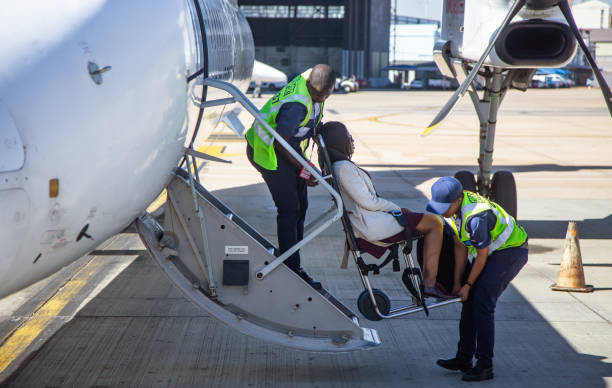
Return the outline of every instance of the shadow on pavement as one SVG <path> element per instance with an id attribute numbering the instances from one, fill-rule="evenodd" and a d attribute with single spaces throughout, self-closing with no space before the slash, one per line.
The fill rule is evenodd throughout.
<path id="1" fill-rule="evenodd" d="M 177 291 L 147 254 L 143 254 L 119 275 L 19 369 L 5 384 L 11 386 L 160 386 L 175 387 L 196 386 L 219 387 L 223 386 L 384 387 L 414 384 L 421 386 L 457 386 L 460 375 L 440 369 L 434 365 L 435 358 L 453 355 L 457 338 L 459 306 L 437 311 L 428 319 L 421 316 L 370 323 L 362 318 L 362 325 L 378 329 L 384 344 L 376 349 L 346 354 L 315 354 L 292 350 L 249 338 L 229 330 L 192 304 Z M 603 361 L 604 357 L 579 352 L 558 333 L 514 287 L 510 286 L 498 304 L 496 343 L 495 386 L 576 386 L 605 387 L 604 377 L 612 376 L 612 365 Z M 275 234 L 275 216 L 265 184 L 257 184 L 215 191 L 216 195 L 264 234 Z M 331 292 L 356 312 L 355 301 L 360 290 L 357 272 L 337 269 L 337 260 L 321 261 L 313 274 L 324 279 L 338 279 L 336 283 L 326 282 Z M 343 235 L 336 224 L 336 230 L 317 238 L 320 247 L 330 240 L 341 250 Z M 311 209 L 326 209 L 330 200 L 324 192 L 311 192 Z M 535 220 L 530 229 L 555 229 L 560 221 Z M 611 218 L 591 221 L 610 229 Z M 329 248 L 323 255 L 336 256 L 342 251 Z M 386 178 L 374 172 L 374 181 Z M 535 233 L 537 238 L 548 235 Z M 564 232 L 554 238 L 563 238 Z"/>
<path id="2" fill-rule="evenodd" d="M 550 164 L 516 165 L 496 165 L 494 167 L 494 171 L 498 171 L 505 170 L 513 172 L 568 172 L 584 170 L 612 170 L 612 166 L 608 165 L 564 166 L 566 165 Z M 428 169 L 443 174 L 452 175 L 455 171 L 465 170 L 470 171 L 476 174 L 478 171 L 474 165 L 432 165 L 410 164 L 359 164 L 364 168 L 391 168 L 395 169 L 404 168 L 414 168 L 424 170 Z M 441 176 L 440 174 L 431 177 Z"/>
<path id="3" fill-rule="evenodd" d="M 398 168 L 417 168 L 417 170 L 403 170 L 369 171 L 376 186 L 380 196 L 393 200 L 407 199 L 413 201 L 422 201 L 422 208 L 413 208 L 412 211 L 423 212 L 428 199 L 415 187 L 430 179 L 446 175 L 453 175 L 455 171 L 464 170 L 475 171 L 473 166 L 463 166 L 409 165 L 364 164 L 360 167 L 369 168 L 387 167 Z M 560 238 L 565 238 L 568 222 L 573 220 L 522 220 L 518 222 L 524 226 L 531 238 L 541 238 L 545 239 Z M 612 214 L 600 219 L 586 219 L 578 222 L 579 235 L 581 239 L 612 239 Z M 612 170 L 612 166 L 564 166 L 549 164 L 517 166 L 497 166 L 496 170 L 509 170 L 515 172 L 559 171 L 577 171 L 586 169 L 601 170 Z M 265 214 L 275 209 L 266 185 L 259 185 L 243 186 L 255 194 L 266 196 Z M 254 213 L 252 207 L 242 203 L 236 203 L 238 214 Z M 231 198 L 237 195 L 235 189 L 217 190 L 220 198 Z M 328 193 L 319 187 L 309 193 L 310 199 L 315 195 L 328 197 Z M 265 229 L 267 234 L 276 234 L 275 228 L 273 224 Z M 312 213 L 312 198 L 309 212 Z M 275 222 L 274 217 L 270 217 L 271 222 Z M 519 208 L 520 206 L 520 187 L 519 189 Z M 258 219 L 262 213 L 253 218 Z"/>

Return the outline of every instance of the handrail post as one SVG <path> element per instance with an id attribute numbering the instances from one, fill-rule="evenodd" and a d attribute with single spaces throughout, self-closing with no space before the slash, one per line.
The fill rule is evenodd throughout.
<path id="1" fill-rule="evenodd" d="M 206 86 L 212 87 L 226 91 L 252 115 L 269 133 L 284 148 L 308 171 L 312 174 L 317 181 L 334 197 L 337 208 L 336 214 L 329 220 L 310 233 L 290 248 L 285 252 L 256 273 L 256 278 L 260 280 L 264 279 L 266 275 L 283 263 L 283 261 L 324 230 L 335 221 L 342 217 L 343 210 L 343 203 L 339 193 L 330 186 L 314 167 L 313 167 L 280 136 L 265 120 L 261 115 L 258 108 L 235 86 L 227 82 L 208 78 L 204 78 L 203 83 Z"/>

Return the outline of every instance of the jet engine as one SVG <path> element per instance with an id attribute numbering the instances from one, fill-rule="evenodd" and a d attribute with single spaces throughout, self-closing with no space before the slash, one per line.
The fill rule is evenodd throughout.
<path id="1" fill-rule="evenodd" d="M 571 30 L 567 24 L 544 20 L 526 20 L 511 24 L 503 30 L 491 54 L 494 63 L 497 59 L 510 67 L 561 67 L 569 63 L 575 54 L 577 47 L 576 41 L 572 35 Z"/>

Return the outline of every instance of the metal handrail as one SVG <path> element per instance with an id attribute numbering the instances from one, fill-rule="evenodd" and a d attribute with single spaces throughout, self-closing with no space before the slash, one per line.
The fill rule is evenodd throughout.
<path id="1" fill-rule="evenodd" d="M 208 78 L 205 78 L 202 83 L 207 86 L 212 87 L 226 91 L 231 95 L 269 132 L 281 146 L 287 150 L 304 168 L 312 174 L 315 178 L 335 199 L 337 210 L 336 214 L 286 251 L 256 273 L 256 278 L 262 280 L 272 271 L 280 265 L 291 255 L 319 234 L 342 216 L 343 203 L 339 193 L 330 186 L 314 167 L 313 167 L 280 136 L 265 120 L 261 115 L 258 108 L 235 86 L 227 82 Z"/>

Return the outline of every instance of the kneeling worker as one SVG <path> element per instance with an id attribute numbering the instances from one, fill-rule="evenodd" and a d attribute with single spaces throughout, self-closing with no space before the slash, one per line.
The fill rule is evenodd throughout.
<path id="1" fill-rule="evenodd" d="M 436 363 L 443 368 L 465 372 L 461 378 L 466 381 L 479 381 L 493 378 L 494 314 L 497 300 L 510 282 L 519 272 L 528 260 L 527 233 L 501 206 L 475 193 L 463 190 L 461 183 L 453 177 L 442 177 L 431 188 L 432 198 L 427 206 L 427 210 L 443 216 L 454 231 L 455 253 L 454 294 L 461 297 L 463 304 L 459 328 L 460 334 L 456 356 L 451 359 L 440 359 Z M 470 265 L 469 274 L 461 287 L 461 280 L 469 260 Z M 472 368 L 472 359 L 475 354 L 477 361 L 476 366 Z"/>
<path id="2" fill-rule="evenodd" d="M 265 128 L 255 121 L 246 134 L 248 159 L 261 174 L 270 191 L 277 209 L 277 231 L 280 255 L 303 238 L 305 217 L 308 205 L 307 194 L 307 186 L 317 185 L 315 180 L 288 151 L 278 144 Z M 309 139 L 313 137 L 314 129 L 320 124 L 323 114 L 324 102 L 333 91 L 335 80 L 334 72 L 329 65 L 320 64 L 296 77 L 265 103 L 261 111 L 267 122 L 297 152 L 306 158 L 304 152 L 308 146 Z M 320 288 L 321 284 L 313 280 L 301 267 L 299 252 L 298 250 L 283 262 L 313 287 Z"/>

